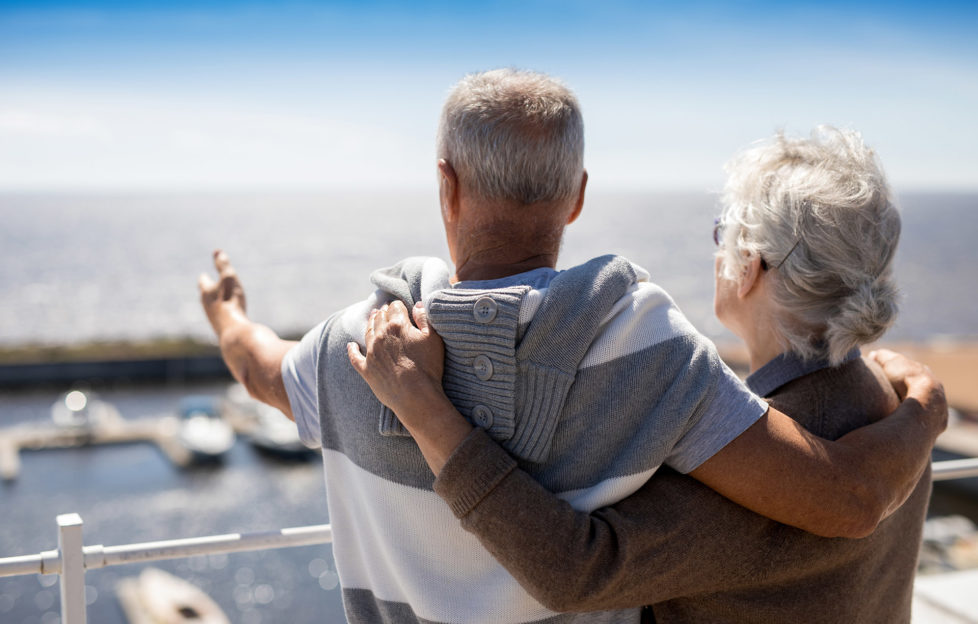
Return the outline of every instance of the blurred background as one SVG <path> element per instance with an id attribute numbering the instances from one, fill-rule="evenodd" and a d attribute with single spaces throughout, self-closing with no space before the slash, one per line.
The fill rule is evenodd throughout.
<path id="1" fill-rule="evenodd" d="M 725 162 L 735 151 L 780 129 L 803 135 L 820 123 L 858 129 L 878 152 L 903 210 L 904 227 L 896 268 L 905 297 L 900 319 L 885 340 L 929 362 L 945 380 L 952 402 L 966 421 L 978 411 L 978 122 L 978 6 L 973 2 L 662 2 L 504 1 L 476 3 L 420 2 L 21 2 L 0 0 L 0 428 L 49 420 L 50 405 L 74 382 L 84 383 L 131 420 L 175 413 L 188 393 L 222 398 L 228 385 L 220 367 L 193 369 L 186 357 L 215 360 L 213 339 L 197 300 L 196 281 L 216 247 L 227 250 L 246 287 L 251 315 L 286 336 L 299 336 L 326 316 L 370 292 L 369 271 L 413 254 L 447 257 L 436 201 L 434 139 L 441 103 L 452 84 L 467 73 L 509 65 L 559 76 L 578 94 L 585 117 L 588 196 L 583 215 L 567 232 L 560 267 L 615 251 L 646 267 L 702 331 L 736 360 L 735 340 L 712 318 L 712 228 Z M 86 521 L 86 543 L 117 543 L 328 522 L 318 461 L 280 461 L 238 442 L 216 467 L 180 469 L 149 444 L 22 453 L 20 478 L 0 484 L 0 558 L 54 548 L 56 513 L 79 512 Z M 328 546 L 161 565 L 207 588 L 236 622 L 316 621 L 342 615 Z M 0 579 L 0 621 L 51 623 L 60 618 L 50 577 Z M 130 570 L 91 573 L 90 621 L 124 622 L 113 594 L 114 582 Z M 975 479 L 937 493 L 933 510 L 978 518 Z M 132 361 L 157 360 L 157 373 L 140 376 Z"/>
<path id="2" fill-rule="evenodd" d="M 569 230 L 563 263 L 614 250 L 647 267 L 710 336 L 724 336 L 710 313 L 710 228 L 724 163 L 735 151 L 780 129 L 800 135 L 823 123 L 858 129 L 878 152 L 906 211 L 901 276 L 908 297 L 894 337 L 976 336 L 974 281 L 978 153 L 978 8 L 972 3 L 827 2 L 807 3 L 490 2 L 477 4 L 436 2 L 0 2 L 0 345 L 207 335 L 194 295 L 196 274 L 209 268 L 210 250 L 223 246 L 240 266 L 257 317 L 284 333 L 302 332 L 338 306 L 363 295 L 366 272 L 410 254 L 445 255 L 434 190 L 434 137 L 441 103 L 450 86 L 467 72 L 507 66 L 540 70 L 564 79 L 578 94 L 585 114 L 590 197 L 582 220 Z"/>

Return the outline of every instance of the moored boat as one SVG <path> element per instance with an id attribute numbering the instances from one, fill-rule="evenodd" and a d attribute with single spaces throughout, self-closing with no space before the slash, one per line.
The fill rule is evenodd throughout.
<path id="1" fill-rule="evenodd" d="M 219 461 L 233 446 L 235 439 L 234 430 L 221 416 L 217 400 L 213 397 L 201 396 L 186 397 L 181 403 L 180 412 L 181 419 L 178 440 L 190 453 L 194 462 Z"/>
<path id="2" fill-rule="evenodd" d="M 75 388 L 63 394 L 52 404 L 50 411 L 51 419 L 58 427 L 71 430 L 81 430 L 92 429 L 106 423 L 118 420 L 121 416 L 113 405 L 102 400 L 93 392 Z"/>
<path id="3" fill-rule="evenodd" d="M 120 580 L 116 587 L 116 595 L 130 624 L 230 624 L 230 620 L 217 603 L 202 590 L 187 581 L 154 567 L 147 567 L 138 576 Z"/>
<path id="4" fill-rule="evenodd" d="M 305 446 L 300 439 L 295 423 L 277 409 L 251 398 L 244 387 L 235 383 L 227 392 L 226 404 L 233 413 L 239 430 L 254 447 L 261 452 L 285 459 L 299 460 L 312 458 L 318 454 L 317 450 Z"/>

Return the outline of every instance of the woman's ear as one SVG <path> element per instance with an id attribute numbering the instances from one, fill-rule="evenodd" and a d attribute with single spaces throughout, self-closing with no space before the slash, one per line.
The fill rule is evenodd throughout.
<path id="1" fill-rule="evenodd" d="M 763 271 L 762 265 L 763 261 L 759 254 L 751 255 L 746 265 L 744 265 L 738 284 L 737 295 L 742 299 L 748 296 L 758 284 Z"/>

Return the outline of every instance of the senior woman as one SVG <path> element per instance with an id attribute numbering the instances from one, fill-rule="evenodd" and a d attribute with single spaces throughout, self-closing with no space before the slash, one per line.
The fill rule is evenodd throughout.
<path id="1" fill-rule="evenodd" d="M 615 505 L 589 513 L 578 512 L 530 479 L 488 436 L 469 436 L 461 445 L 441 444 L 435 488 L 464 524 L 534 597 L 556 611 L 587 611 L 648 605 L 654 621 L 743 622 L 909 622 L 913 579 L 930 485 L 926 472 L 905 504 L 882 522 L 870 536 L 859 540 L 821 538 L 752 513 L 689 477 L 663 467 L 639 491 Z M 859 346 L 877 340 L 895 320 L 897 293 L 891 267 L 901 223 L 875 155 L 856 133 L 821 127 L 807 139 L 790 139 L 781 134 L 738 155 L 729 163 L 723 210 L 713 233 L 717 242 L 715 308 L 716 317 L 744 341 L 750 357 L 749 387 L 817 435 L 831 440 L 888 415 L 899 400 L 879 365 L 861 356 Z M 424 414 L 404 414 L 394 409 L 430 445 L 439 446 L 438 431 L 424 426 Z M 401 361 L 388 374 L 417 383 L 431 383 L 416 372 L 431 364 Z M 414 351 L 419 358 L 442 357 L 439 348 Z"/>

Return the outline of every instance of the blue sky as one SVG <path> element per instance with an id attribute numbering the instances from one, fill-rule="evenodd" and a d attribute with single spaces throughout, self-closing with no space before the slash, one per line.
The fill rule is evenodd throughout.
<path id="1" fill-rule="evenodd" d="M 137 2 L 0 2 L 0 190 L 123 190 L 428 188 L 433 182 L 433 140 L 440 103 L 451 84 L 467 72 L 507 65 L 535 69 L 561 77 L 576 91 L 584 109 L 591 189 L 716 189 L 722 182 L 722 163 L 737 149 L 782 127 L 799 134 L 822 122 L 857 128 L 878 151 L 896 188 L 978 190 L 978 3 L 581 2 L 387 3 Z"/>

